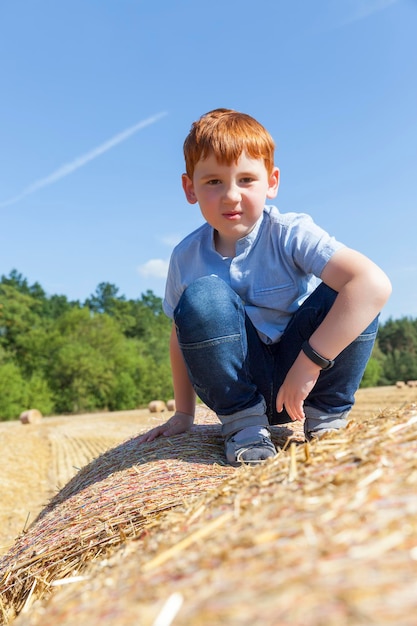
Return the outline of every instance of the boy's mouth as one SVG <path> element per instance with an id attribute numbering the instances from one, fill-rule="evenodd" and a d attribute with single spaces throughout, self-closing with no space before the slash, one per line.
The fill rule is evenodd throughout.
<path id="1" fill-rule="evenodd" d="M 241 212 L 229 212 L 227 213 L 223 213 L 223 217 L 230 220 L 237 219 L 242 215 Z"/>

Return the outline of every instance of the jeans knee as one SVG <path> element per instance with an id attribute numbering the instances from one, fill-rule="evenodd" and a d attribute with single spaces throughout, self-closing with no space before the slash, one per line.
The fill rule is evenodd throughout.
<path id="1" fill-rule="evenodd" d="M 236 303 L 238 297 L 225 281 L 216 276 L 204 276 L 193 281 L 184 291 L 174 312 L 174 318 L 176 325 L 180 324 L 181 320 L 188 320 L 191 316 L 195 322 L 199 320 L 203 323 L 215 317 L 222 317 L 229 312 L 231 308 L 236 308 Z"/>
<path id="2" fill-rule="evenodd" d="M 201 277 L 195 280 L 187 286 L 183 293 L 183 297 L 195 299 L 197 298 L 203 300 L 207 298 L 212 298 L 213 294 L 220 297 L 223 293 L 230 297 L 231 288 L 224 280 L 215 275 L 210 275 Z"/>

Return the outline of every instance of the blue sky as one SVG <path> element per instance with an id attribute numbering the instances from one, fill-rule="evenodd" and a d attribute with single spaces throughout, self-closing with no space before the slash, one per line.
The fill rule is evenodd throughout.
<path id="1" fill-rule="evenodd" d="M 245 0 L 157 0 L 145 2 L 140 0 L 4 0 L 0 5 L 0 275 L 16 269 L 32 283 L 38 281 L 48 294 L 62 294 L 82 302 L 103 282 L 115 283 L 121 295 L 136 299 L 149 288 L 162 297 L 167 264 L 173 245 L 203 222 L 197 206 L 187 205 L 180 183 L 183 166 L 182 143 L 194 119 L 217 106 L 237 109 L 253 115 L 270 130 L 277 144 L 276 163 L 281 169 L 281 184 L 276 204 L 280 210 L 306 212 L 339 240 L 371 257 L 390 275 L 395 290 L 381 318 L 417 317 L 417 11 L 417 0 L 259 0 L 250 3 Z"/>

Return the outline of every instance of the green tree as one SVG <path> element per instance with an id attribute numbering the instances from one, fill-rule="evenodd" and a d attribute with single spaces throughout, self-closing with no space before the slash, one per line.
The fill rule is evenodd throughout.
<path id="1" fill-rule="evenodd" d="M 24 409 L 37 408 L 46 415 L 56 412 L 66 413 L 104 409 L 116 410 L 130 408 L 146 404 L 155 397 L 167 398 L 173 396 L 169 360 L 169 338 L 171 322 L 162 312 L 162 300 L 149 291 L 136 300 L 128 300 L 119 295 L 117 287 L 109 283 L 101 283 L 83 307 L 77 302 L 69 302 L 65 296 L 47 295 L 38 283 L 31 284 L 14 269 L 8 277 L 2 276 L 0 282 L 0 366 L 4 368 L 2 401 L 0 419 L 15 417 Z"/>
<path id="2" fill-rule="evenodd" d="M 375 357 L 371 357 L 368 362 L 360 386 L 361 388 L 372 387 L 377 386 L 381 376 L 382 370 L 382 366 L 380 362 Z"/>
<path id="3" fill-rule="evenodd" d="M 25 381 L 22 376 L 18 366 L 12 362 L 0 363 L 0 420 L 6 420 L 17 419 L 21 413 L 26 408 L 27 390 L 27 386 Z"/>
<path id="4" fill-rule="evenodd" d="M 48 383 L 42 375 L 36 373 L 30 377 L 26 384 L 25 409 L 36 408 L 44 415 L 51 415 L 54 411 L 55 407 L 55 403 L 53 395 Z"/>
<path id="5" fill-rule="evenodd" d="M 87 307 L 79 310 L 75 309 L 63 315 L 58 321 L 58 328 L 61 342 L 50 365 L 50 385 L 56 399 L 58 410 L 64 412 L 79 412 L 106 408 L 110 409 L 135 408 L 140 397 L 140 387 L 142 383 L 139 373 L 140 352 L 138 343 L 127 339 L 121 331 L 115 319 L 104 313 L 92 314 Z"/>
<path id="6" fill-rule="evenodd" d="M 107 282 L 103 282 L 98 285 L 94 294 L 93 294 L 85 301 L 85 305 L 92 311 L 98 313 L 105 313 L 112 315 L 114 312 L 117 302 L 125 302 L 125 296 L 118 296 L 119 288 L 112 284 Z"/>
<path id="7" fill-rule="evenodd" d="M 10 273 L 8 277 L 4 275 L 1 276 L 0 283 L 6 285 L 13 287 L 17 291 L 26 295 L 30 295 L 31 290 L 28 283 L 27 279 L 20 273 L 14 268 Z"/>
<path id="8" fill-rule="evenodd" d="M 15 287 L 5 284 L 0 284 L 0 342 L 3 347 L 12 353 L 18 349 L 18 338 L 25 333 L 34 327 L 38 326 L 41 322 L 38 311 L 38 306 L 34 298 L 17 290 Z"/>
<path id="9" fill-rule="evenodd" d="M 50 365 L 50 384 L 54 394 L 58 411 L 63 412 L 76 412 L 92 410 L 104 406 L 106 395 L 110 386 L 112 359 L 109 353 L 109 347 L 110 341 L 108 324 L 109 318 L 102 315 L 92 316 L 87 309 L 74 309 L 61 316 L 57 321 L 57 327 L 60 338 L 52 361 Z"/>
<path id="10" fill-rule="evenodd" d="M 406 317 L 397 320 L 389 319 L 379 330 L 378 340 L 381 351 L 384 355 L 383 368 L 381 378 L 381 384 L 392 384 L 399 380 L 412 380 L 417 379 L 417 321 Z"/>

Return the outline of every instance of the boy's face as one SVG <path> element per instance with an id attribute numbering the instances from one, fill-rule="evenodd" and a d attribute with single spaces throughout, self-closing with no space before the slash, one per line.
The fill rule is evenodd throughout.
<path id="1" fill-rule="evenodd" d="M 244 151 L 237 162 L 230 165 L 220 164 L 213 153 L 196 164 L 192 180 L 185 174 L 182 178 L 183 186 L 187 199 L 191 204 L 198 203 L 203 216 L 208 223 L 217 231 L 216 240 L 216 246 L 219 251 L 233 253 L 236 241 L 251 232 L 262 213 L 266 198 L 274 198 L 277 194 L 279 182 L 279 168 L 274 168 L 271 174 L 267 173 L 263 160 L 250 158 Z"/>

